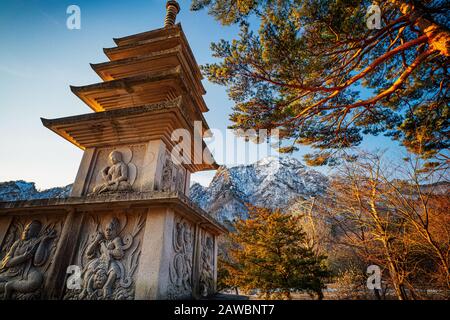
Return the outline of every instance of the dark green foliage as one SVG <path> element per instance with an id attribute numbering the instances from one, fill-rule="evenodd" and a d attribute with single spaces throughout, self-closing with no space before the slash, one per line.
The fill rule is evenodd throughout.
<path id="1" fill-rule="evenodd" d="M 396 0 L 382 1 L 382 30 L 369 30 L 366 25 L 366 11 L 373 1 L 353 0 L 241 0 L 193 0 L 191 9 L 198 10 L 205 8 L 222 24 L 240 24 L 241 31 L 237 39 L 230 42 L 222 40 L 212 45 L 213 54 L 221 61 L 203 66 L 203 70 L 210 81 L 227 86 L 229 95 L 235 103 L 231 117 L 233 129 L 281 129 L 282 137 L 290 146 L 281 150 L 288 152 L 295 150 L 295 144 L 311 145 L 318 153 L 306 156 L 310 164 L 331 164 L 336 151 L 358 145 L 365 134 L 384 134 L 402 142 L 407 149 L 426 158 L 440 156 L 449 146 L 449 77 L 448 73 L 449 53 L 449 7 L 447 1 L 405 1 Z"/>
<path id="2" fill-rule="evenodd" d="M 290 292 L 305 291 L 311 294 L 316 294 L 319 298 L 323 297 L 324 280 L 329 274 L 324 264 L 324 256 L 319 256 L 306 244 L 305 235 L 300 223 L 300 218 L 283 213 L 278 210 L 274 211 L 263 208 L 249 207 L 249 219 L 236 221 L 235 226 L 236 231 L 230 235 L 233 245 L 229 247 L 227 260 L 222 257 L 222 263 L 219 282 L 222 287 L 238 288 L 246 292 L 251 292 L 255 290 L 264 298 L 268 299 L 279 298 L 291 298 Z"/>

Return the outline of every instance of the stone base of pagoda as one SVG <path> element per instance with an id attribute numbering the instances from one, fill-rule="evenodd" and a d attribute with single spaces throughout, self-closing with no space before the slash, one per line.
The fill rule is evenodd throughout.
<path id="1" fill-rule="evenodd" d="M 215 293 L 217 268 L 217 236 L 226 230 L 183 196 L 176 193 L 153 192 L 147 193 L 104 194 L 99 196 L 10 202 L 0 203 L 0 251 L 3 268 L 0 272 L 0 299 L 31 299 L 122 300 L 187 299 L 205 297 Z"/>

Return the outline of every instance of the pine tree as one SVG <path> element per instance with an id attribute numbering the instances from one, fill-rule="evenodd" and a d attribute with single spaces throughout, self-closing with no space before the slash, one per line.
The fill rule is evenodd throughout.
<path id="1" fill-rule="evenodd" d="M 324 278 L 329 275 L 324 263 L 324 257 L 316 255 L 312 249 L 307 245 L 305 235 L 299 222 L 299 218 L 283 213 L 278 210 L 273 211 L 269 209 L 249 207 L 249 219 L 236 221 L 234 225 L 236 231 L 230 236 L 235 245 L 228 251 L 229 260 L 223 260 L 225 272 L 221 273 L 226 277 L 221 281 L 231 287 L 237 287 L 245 292 L 257 291 L 263 298 L 285 298 L 290 299 L 292 292 L 302 291 L 317 295 L 321 300 L 323 296 L 322 291 L 324 287 Z"/>
<path id="2" fill-rule="evenodd" d="M 392 0 L 382 1 L 360 0 L 192 0 L 192 10 L 208 8 L 211 15 L 224 25 L 240 23 L 241 31 L 237 40 L 212 43 L 213 54 L 220 62 L 205 65 L 203 69 L 210 81 L 227 86 L 230 98 L 236 103 L 231 117 L 233 129 L 279 129 L 285 143 L 281 151 L 289 152 L 297 149 L 299 144 L 312 146 L 317 151 L 304 157 L 308 163 L 314 165 L 329 164 L 341 150 L 358 145 L 366 134 L 383 134 L 400 141 L 410 151 L 427 158 L 437 157 L 442 161 L 450 160 L 444 151 L 449 147 L 450 79 L 448 72 L 450 49 L 450 8 L 447 0 Z M 381 29 L 368 29 L 367 24 L 369 7 L 377 2 L 381 11 Z"/>

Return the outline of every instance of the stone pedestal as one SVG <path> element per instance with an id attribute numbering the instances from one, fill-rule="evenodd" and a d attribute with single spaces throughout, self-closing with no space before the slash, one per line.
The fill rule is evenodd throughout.
<path id="1" fill-rule="evenodd" d="M 187 299 L 205 297 L 215 292 L 217 255 L 216 237 L 225 230 L 182 195 L 171 192 L 153 192 L 118 196 L 73 197 L 66 199 L 38 200 L 0 203 L 0 256 L 4 264 L 20 256 L 23 250 L 30 252 L 29 256 L 19 264 L 4 268 L 0 274 L 0 298 L 15 299 L 87 299 L 95 300 L 108 299 L 120 300 L 125 299 L 149 300 L 158 299 Z M 14 275 L 17 270 L 26 277 Z"/>

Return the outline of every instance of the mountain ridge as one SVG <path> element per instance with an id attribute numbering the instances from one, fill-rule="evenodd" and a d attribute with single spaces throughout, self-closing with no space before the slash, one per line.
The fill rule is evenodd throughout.
<path id="1" fill-rule="evenodd" d="M 286 208 L 298 198 L 310 198 L 321 194 L 325 191 L 328 181 L 327 176 L 307 167 L 295 158 L 287 157 L 278 158 L 268 157 L 252 164 L 229 167 L 221 166 L 217 171 L 209 186 L 205 187 L 197 183 L 192 185 L 190 191 L 190 198 L 202 208 L 220 221 L 232 221 L 238 218 L 244 218 L 247 213 L 246 203 L 256 206 L 272 208 Z"/>
<path id="2" fill-rule="evenodd" d="M 33 199 L 56 198 L 64 198 L 68 197 L 70 193 L 72 188 L 72 184 L 62 187 L 55 187 L 47 189 L 42 190 L 38 190 L 34 182 L 29 182 L 22 180 L 18 180 L 14 181 L 0 182 L 0 201 L 7 201 L 28 200 Z"/>
<path id="3" fill-rule="evenodd" d="M 230 167 L 222 166 L 217 170 L 209 186 L 203 186 L 198 183 L 193 183 L 190 189 L 190 199 L 219 221 L 227 223 L 239 218 L 245 218 L 248 212 L 247 204 L 262 207 L 287 209 L 298 200 L 303 200 L 320 195 L 325 192 L 328 184 L 328 177 L 306 166 L 296 159 L 291 157 L 269 157 L 248 165 L 242 165 Z M 0 201 L 8 201 L 49 198 L 63 198 L 69 196 L 72 186 L 56 187 L 44 190 L 37 190 L 34 182 L 19 181 L 0 182 Z M 443 182 L 423 185 L 423 191 L 439 194 L 446 194 L 450 188 L 450 184 L 447 180 Z"/>
<path id="4" fill-rule="evenodd" d="M 245 218 L 247 214 L 247 204 L 256 206 L 272 208 L 286 208 L 298 198 L 308 198 L 322 194 L 326 189 L 328 178 L 324 175 L 307 167 L 295 158 L 287 157 L 278 158 L 274 157 L 268 157 L 252 164 L 229 167 L 220 166 L 208 187 L 195 183 L 190 187 L 190 197 L 192 201 L 221 222 L 232 221 L 238 218 Z M 48 198 L 62 198 L 69 197 L 72 185 L 41 190 L 37 190 L 34 182 L 19 181 L 0 182 L 0 201 L 7 201 Z"/>

